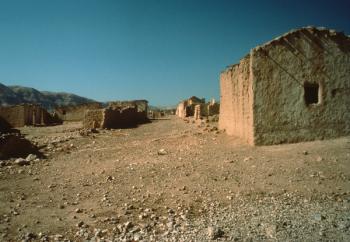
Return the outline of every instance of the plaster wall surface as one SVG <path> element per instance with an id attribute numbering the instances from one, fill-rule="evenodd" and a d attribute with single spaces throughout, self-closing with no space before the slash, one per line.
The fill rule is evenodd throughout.
<path id="1" fill-rule="evenodd" d="M 350 41 L 346 36 L 326 30 L 321 30 L 310 28 L 305 28 L 285 35 L 264 46 L 252 50 L 252 68 L 254 99 L 253 111 L 254 115 L 254 144 L 261 145 L 288 143 L 336 137 L 350 134 Z M 304 88 L 305 83 L 319 84 L 318 103 L 307 104 L 305 100 L 306 92 Z"/>
<path id="2" fill-rule="evenodd" d="M 251 60 L 250 55 L 248 55 L 241 60 L 239 64 L 230 67 L 220 74 L 220 85 L 221 97 L 220 106 L 219 129 L 223 129 L 230 135 L 236 136 L 248 143 L 253 143 L 253 116 L 252 109 L 253 105 L 252 78 L 250 74 L 251 72 Z"/>

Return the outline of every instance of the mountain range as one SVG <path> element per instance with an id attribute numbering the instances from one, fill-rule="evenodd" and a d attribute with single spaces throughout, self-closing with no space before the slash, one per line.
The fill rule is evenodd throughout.
<path id="1" fill-rule="evenodd" d="M 55 92 L 39 91 L 33 88 L 20 86 L 7 86 L 0 83 L 0 106 L 6 106 L 19 104 L 26 103 L 39 104 L 48 110 L 52 110 L 56 107 L 59 106 L 74 105 L 86 103 L 95 102 L 94 100 L 79 96 L 71 93 Z"/>

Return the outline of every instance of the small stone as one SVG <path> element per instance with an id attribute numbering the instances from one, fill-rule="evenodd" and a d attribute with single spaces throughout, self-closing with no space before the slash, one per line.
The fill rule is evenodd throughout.
<path id="1" fill-rule="evenodd" d="M 37 238 L 37 237 L 38 236 L 33 233 L 30 232 L 25 235 L 26 240 L 33 240 Z"/>
<path id="2" fill-rule="evenodd" d="M 124 224 L 125 229 L 127 230 L 133 227 L 133 226 L 132 222 L 128 221 Z"/>
<path id="3" fill-rule="evenodd" d="M 316 160 L 317 162 L 321 162 L 323 159 L 323 158 L 319 156 Z"/>
<path id="4" fill-rule="evenodd" d="M 321 221 L 326 218 L 322 215 L 318 213 L 316 215 L 315 213 L 313 217 L 315 221 Z"/>
<path id="5" fill-rule="evenodd" d="M 161 149 L 158 151 L 158 155 L 167 155 L 167 151 L 165 149 Z"/>
<path id="6" fill-rule="evenodd" d="M 252 157 L 245 157 L 243 161 L 246 162 L 247 162 L 253 159 Z"/>
<path id="7" fill-rule="evenodd" d="M 221 229 L 217 227 L 209 226 L 208 229 L 208 235 L 209 239 L 214 240 L 219 238 L 223 236 L 224 234 L 224 233 Z"/>
<path id="8" fill-rule="evenodd" d="M 270 225 L 266 227 L 265 231 L 267 236 L 271 238 L 275 238 L 276 234 L 276 229 L 277 231 L 276 225 Z"/>
<path id="9" fill-rule="evenodd" d="M 309 154 L 308 151 L 303 151 L 302 154 L 304 155 L 308 155 Z"/>
<path id="10" fill-rule="evenodd" d="M 14 163 L 17 165 L 21 166 L 28 165 L 31 163 L 25 159 L 21 158 L 17 158 L 19 159 L 16 159 Z"/>
<path id="11" fill-rule="evenodd" d="M 74 211 L 77 213 L 82 213 L 83 212 L 82 209 L 78 208 Z"/>
<path id="12" fill-rule="evenodd" d="M 82 221 L 79 222 L 75 225 L 78 227 L 82 227 L 84 224 L 84 222 Z"/>
<path id="13" fill-rule="evenodd" d="M 29 162 L 33 161 L 38 158 L 37 157 L 37 156 L 33 154 L 29 154 L 26 158 L 25 160 L 27 160 Z"/>

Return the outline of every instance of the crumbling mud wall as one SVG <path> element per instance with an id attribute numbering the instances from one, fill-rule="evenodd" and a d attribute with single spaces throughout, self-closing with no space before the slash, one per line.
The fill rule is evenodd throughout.
<path id="1" fill-rule="evenodd" d="M 140 119 L 137 109 L 137 107 L 125 107 L 127 108 L 119 109 L 106 108 L 105 113 L 104 127 L 107 128 L 128 128 L 135 127 L 143 121 L 143 119 Z"/>
<path id="2" fill-rule="evenodd" d="M 55 109 L 55 112 L 60 119 L 64 121 L 83 121 L 85 116 L 85 112 L 88 110 L 102 109 L 102 104 L 97 102 L 93 102 L 95 103 L 89 103 L 77 105 L 59 107 Z"/>
<path id="3" fill-rule="evenodd" d="M 208 103 L 206 108 L 207 110 L 207 116 L 209 116 L 218 115 L 220 111 L 220 104 L 215 102 L 215 100 L 211 101 L 210 103 Z"/>
<path id="4" fill-rule="evenodd" d="M 60 120 L 56 117 L 53 116 L 40 106 L 31 104 L 21 104 L 23 105 L 8 106 L 4 107 L 0 107 L 0 117 L 7 123 L 12 127 L 22 127 L 28 125 L 50 125 L 60 123 Z"/>
<path id="5" fill-rule="evenodd" d="M 116 101 L 110 102 L 108 103 L 108 107 L 113 108 L 118 108 L 133 107 L 137 107 L 137 111 L 140 112 L 148 111 L 148 101 L 146 100 L 133 100 L 129 101 Z"/>
<path id="6" fill-rule="evenodd" d="M 148 101 L 146 100 L 132 100 L 130 101 L 119 101 L 109 102 L 108 104 L 108 108 L 115 109 L 121 109 L 132 108 L 136 108 L 136 113 L 137 111 L 136 117 L 137 115 L 136 119 L 138 120 L 138 123 L 144 123 L 149 121 L 148 118 Z"/>
<path id="7" fill-rule="evenodd" d="M 93 129 L 100 128 L 104 128 L 105 126 L 104 121 L 105 113 L 105 109 L 94 109 L 92 110 L 87 110 L 84 117 L 83 124 L 84 128 L 89 128 Z"/>
<path id="8" fill-rule="evenodd" d="M 197 120 L 201 119 L 202 117 L 201 109 L 202 109 L 200 104 L 196 104 L 198 105 L 195 105 L 194 115 L 194 119 Z"/>
<path id="9" fill-rule="evenodd" d="M 122 108 L 118 107 L 110 107 L 103 109 L 92 110 L 88 110 L 85 114 L 85 118 L 84 119 L 83 124 L 85 128 L 109 128 L 113 129 L 126 128 L 131 128 L 148 121 L 148 117 L 144 118 L 144 111 L 140 112 L 136 106 L 126 107 Z"/>
<path id="10" fill-rule="evenodd" d="M 224 129 L 227 133 L 227 134 L 236 136 L 248 143 L 252 144 L 254 143 L 253 134 L 253 99 L 252 80 L 250 68 L 250 64 L 251 60 L 249 55 L 241 60 L 239 64 L 231 66 L 220 74 L 220 87 L 221 95 L 219 121 L 219 129 Z"/>
<path id="11" fill-rule="evenodd" d="M 250 54 L 237 65 L 233 66 L 221 74 L 221 99 L 219 127 L 226 130 L 228 134 L 240 137 L 254 145 L 265 145 L 296 142 L 337 137 L 350 134 L 350 38 L 342 33 L 322 28 L 307 27 L 289 32 L 282 36 L 251 50 Z M 237 127 L 249 130 L 247 134 L 242 133 Z M 248 117 L 246 125 L 244 125 L 242 117 Z"/>
<path id="12" fill-rule="evenodd" d="M 194 116 L 195 112 L 195 106 L 199 104 L 200 105 L 204 104 L 205 103 L 205 99 L 201 99 L 197 97 L 193 96 L 188 99 L 180 102 L 177 107 L 176 111 L 176 115 L 181 118 L 185 118 L 187 117 Z M 202 109 L 203 112 L 206 109 Z"/>

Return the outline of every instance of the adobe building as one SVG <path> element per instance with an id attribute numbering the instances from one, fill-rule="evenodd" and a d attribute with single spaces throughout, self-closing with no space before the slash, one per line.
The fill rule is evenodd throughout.
<path id="1" fill-rule="evenodd" d="M 176 111 L 176 115 L 181 118 L 185 118 L 190 116 L 194 116 L 195 108 L 196 105 L 205 103 L 205 98 L 201 99 L 197 97 L 193 96 L 188 99 L 180 102 L 177 107 Z"/>
<path id="2" fill-rule="evenodd" d="M 132 101 L 122 101 L 110 102 L 107 108 L 101 109 L 95 109 L 87 110 L 85 114 L 83 124 L 85 128 L 120 128 L 128 128 L 135 127 L 140 124 L 145 123 L 149 121 L 147 115 L 148 105 L 148 101 L 144 100 L 136 100 Z"/>
<path id="3" fill-rule="evenodd" d="M 266 145 L 297 142 L 337 137 L 350 134 L 350 37 L 340 32 L 323 28 L 307 27 L 289 32 L 261 46 L 255 48 L 237 64 L 231 66 L 221 73 L 220 77 L 221 95 L 219 122 L 219 128 L 226 130 L 227 134 L 236 136 L 252 145 Z"/>
<path id="4" fill-rule="evenodd" d="M 181 118 L 184 118 L 194 116 L 195 119 L 200 119 L 203 117 L 211 116 L 219 114 L 220 106 L 221 105 L 214 100 L 216 99 L 212 99 L 210 102 L 206 103 L 204 98 L 201 99 L 194 96 L 192 96 L 192 97 L 179 103 L 176 110 L 176 115 Z M 199 104 L 199 107 L 195 107 L 198 106 Z"/>
<path id="5" fill-rule="evenodd" d="M 12 127 L 19 127 L 35 125 L 48 125 L 57 124 L 61 122 L 57 117 L 53 116 L 49 113 L 43 108 L 39 105 L 33 104 L 23 104 L 19 105 L 0 107 L 0 116 L 2 123 L 6 123 Z"/>
<path id="6" fill-rule="evenodd" d="M 85 113 L 87 110 L 100 109 L 102 108 L 102 104 L 97 102 L 93 102 L 91 103 L 87 103 L 76 105 L 63 106 L 55 108 L 55 113 L 61 120 L 66 121 L 81 121 L 84 119 Z"/>

